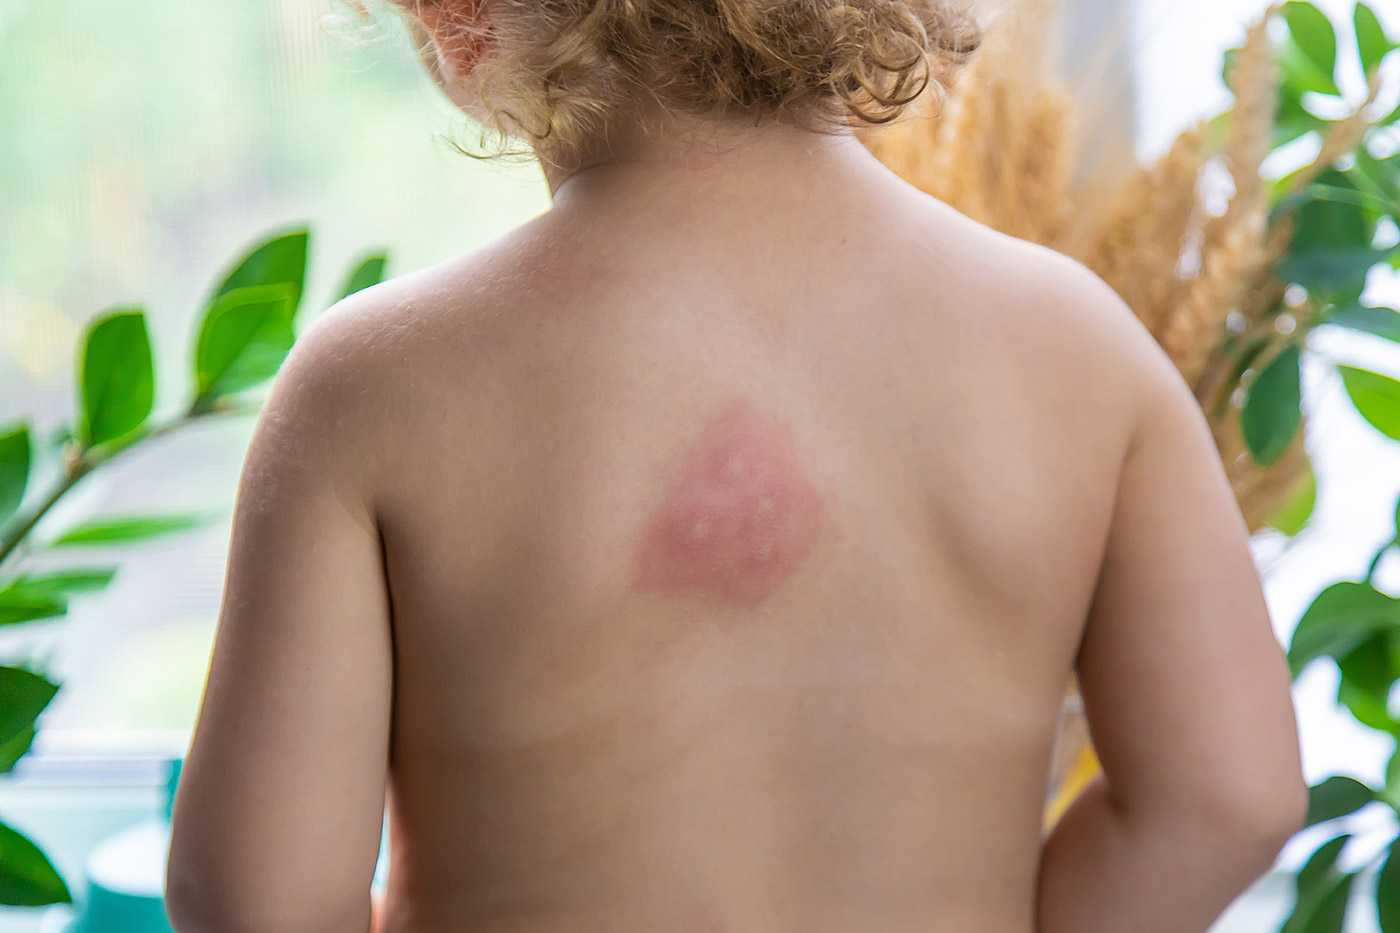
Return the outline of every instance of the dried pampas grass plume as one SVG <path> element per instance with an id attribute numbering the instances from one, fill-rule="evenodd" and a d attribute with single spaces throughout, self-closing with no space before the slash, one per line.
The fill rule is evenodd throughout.
<path id="1" fill-rule="evenodd" d="M 971 217 L 996 229 L 1039 242 L 1057 241 L 1064 229 L 1076 153 L 1072 150 L 1075 117 L 1069 91 L 1043 79 L 1043 37 L 1054 9 L 1049 0 L 1024 0 L 1013 10 L 1005 10 L 988 24 L 982 46 L 959 71 L 945 99 L 929 103 L 916 100 L 911 117 L 887 129 L 863 129 L 857 133 L 870 151 L 906 180 Z"/>
<path id="2" fill-rule="evenodd" d="M 1155 164 L 1129 175 L 1117 194 L 1097 216 L 1085 216 L 1077 235 L 1065 242 L 1048 244 L 1076 257 L 1113 287 L 1159 341 L 1168 326 L 1171 309 L 1181 302 L 1183 287 L 1179 272 L 1190 226 L 1202 214 L 1196 187 L 1207 159 L 1204 123 L 1181 133 L 1167 152 Z"/>
<path id="3" fill-rule="evenodd" d="M 1271 149 L 1279 81 L 1276 50 L 1267 28 L 1279 4 L 1248 28 L 1243 45 L 1234 55 L 1228 81 L 1235 95 L 1223 144 L 1213 141 L 1212 122 L 1204 121 L 1181 132 L 1165 154 L 1147 166 L 1129 166 L 1117 188 L 1105 197 L 1076 186 L 1074 171 L 1080 152 L 1079 118 L 1068 91 L 1047 74 L 1044 44 L 1054 10 L 1052 0 L 1024 0 L 989 24 L 981 48 L 963 68 L 939 109 L 914 103 L 915 119 L 858 134 L 867 148 L 906 181 L 994 229 L 1049 246 L 1080 260 L 1113 287 L 1158 341 L 1194 390 L 1221 444 L 1221 454 L 1252 532 L 1264 526 L 1271 511 L 1265 507 L 1296 487 L 1306 472 L 1306 456 L 1286 454 L 1269 466 L 1260 465 L 1224 441 L 1238 435 L 1238 409 L 1230 399 L 1241 375 L 1224 343 L 1231 335 L 1280 347 L 1287 337 L 1258 323 L 1283 295 L 1272 269 L 1288 242 L 1285 230 L 1269 230 L 1270 187 L 1260 170 Z M 1360 112 L 1335 124 L 1313 175 L 1358 142 L 1368 125 Z M 1212 170 L 1234 188 L 1222 212 L 1208 211 L 1202 183 Z"/>
<path id="4" fill-rule="evenodd" d="M 1045 72 L 1042 50 L 1050 9 L 1050 0 L 1029 0 L 988 28 L 982 48 L 963 69 L 938 115 L 914 107 L 923 117 L 859 136 L 872 153 L 907 181 L 992 228 L 1055 248 L 1082 261 L 1114 288 L 1161 345 L 1195 393 L 1209 424 L 1226 474 L 1248 528 L 1256 532 L 1311 480 L 1303 426 L 1272 464 L 1260 464 L 1250 454 L 1241 433 L 1240 399 L 1250 377 L 1295 343 L 1309 308 L 1285 305 L 1286 284 L 1274 272 L 1291 241 L 1290 223 L 1268 224 L 1274 186 L 1261 173 L 1274 139 L 1280 76 L 1269 24 L 1281 8 L 1276 3 L 1249 30 L 1228 71 L 1235 104 L 1225 115 L 1185 129 L 1162 157 L 1147 166 L 1128 165 L 1122 182 L 1107 198 L 1076 184 L 1074 170 L 1079 154 L 1079 120 L 1069 94 Z M 1056 791 L 1046 811 L 1047 829 L 1099 769 L 1087 733 L 1074 710 L 1078 684 L 1072 680 L 1066 691 L 1068 717 L 1051 779 Z M 1280 184 L 1284 193 L 1301 188 L 1361 142 L 1373 123 L 1367 113 L 1381 86 L 1372 74 L 1370 99 L 1353 114 L 1332 124 L 1316 160 Z M 1231 189 L 1223 210 L 1209 210 L 1208 179 Z M 1295 328 L 1281 326 L 1283 307 L 1295 318 Z M 1214 129 L 1223 123 L 1228 129 L 1222 140 Z"/>

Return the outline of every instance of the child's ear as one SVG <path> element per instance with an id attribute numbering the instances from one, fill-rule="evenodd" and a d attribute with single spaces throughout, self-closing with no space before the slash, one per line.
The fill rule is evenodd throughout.
<path id="1" fill-rule="evenodd" d="M 488 47 L 490 39 L 484 35 L 488 22 L 487 0 L 430 0 L 419 6 L 411 24 L 423 58 L 434 78 L 440 84 L 457 82 L 467 76 Z M 431 43 L 431 50 L 424 48 Z"/>

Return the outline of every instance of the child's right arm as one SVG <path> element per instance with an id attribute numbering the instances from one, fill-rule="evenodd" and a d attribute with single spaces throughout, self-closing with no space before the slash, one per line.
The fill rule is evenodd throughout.
<path id="1" fill-rule="evenodd" d="M 1036 906 L 1036 933 L 1203 933 L 1234 899 L 1270 868 L 1283 843 L 1302 826 L 1307 803 L 1285 654 L 1275 639 L 1248 544 L 1248 535 L 1203 415 L 1175 367 L 1144 331 L 1127 351 L 1143 391 L 1131 444 L 1120 479 L 1111 531 L 1077 659 L 1077 671 L 1093 742 L 1104 771 L 1069 808 L 1044 844 Z"/>

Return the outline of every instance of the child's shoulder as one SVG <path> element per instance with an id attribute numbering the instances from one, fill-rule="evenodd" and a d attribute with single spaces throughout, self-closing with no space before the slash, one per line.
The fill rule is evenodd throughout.
<path id="1" fill-rule="evenodd" d="M 491 316 L 502 294 L 498 260 L 494 243 L 388 279 L 343 298 L 314 318 L 302 331 L 296 344 L 311 343 L 325 346 L 328 365 L 375 373 L 379 368 L 400 369 L 416 355 L 440 342 L 445 328 L 471 328 Z"/>
<path id="2" fill-rule="evenodd" d="M 1148 328 L 1106 281 L 1079 260 L 1049 247 L 1002 233 L 939 203 L 928 213 L 935 241 L 949 245 L 939 274 L 950 277 L 956 284 L 963 313 L 982 317 L 998 337 L 996 345 L 1010 350 L 1029 365 L 1058 379 L 1081 381 L 1087 394 L 1105 394 L 1125 398 L 1135 395 L 1139 383 L 1172 381 L 1177 370 Z M 928 284 L 932 295 L 946 283 L 934 281 Z"/>

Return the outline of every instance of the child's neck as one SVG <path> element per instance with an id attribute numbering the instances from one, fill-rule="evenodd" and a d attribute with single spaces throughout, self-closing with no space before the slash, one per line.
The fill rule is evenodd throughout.
<path id="1" fill-rule="evenodd" d="M 739 116 L 724 119 L 681 116 L 661 117 L 655 109 L 615 119 L 582 149 L 556 162 L 542 156 L 541 163 L 556 208 L 614 186 L 658 183 L 669 189 L 691 187 L 711 193 L 728 180 L 743 183 L 766 175 L 789 174 L 853 158 L 873 159 L 850 131 L 832 137 L 765 117 L 757 123 L 753 117 Z"/>

